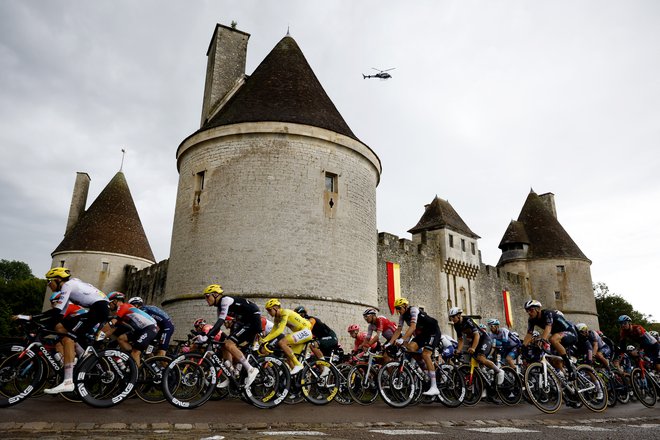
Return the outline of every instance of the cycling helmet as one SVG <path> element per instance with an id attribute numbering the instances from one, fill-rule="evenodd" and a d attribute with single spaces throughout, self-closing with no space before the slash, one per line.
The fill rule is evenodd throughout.
<path id="1" fill-rule="evenodd" d="M 653 330 L 652 330 L 648 332 L 650 333 L 649 334 L 655 338 L 657 339 L 659 337 L 659 333 L 657 331 Z"/>
<path id="2" fill-rule="evenodd" d="M 45 275 L 46 280 L 47 279 L 56 278 L 63 278 L 61 279 L 69 278 L 71 275 L 70 271 L 68 268 L 60 267 L 54 267 L 56 268 L 51 268 Z"/>
<path id="3" fill-rule="evenodd" d="M 61 297 L 61 291 L 56 291 L 58 292 L 53 292 L 48 300 L 52 303 L 59 301 L 59 300 Z"/>
<path id="4" fill-rule="evenodd" d="M 516 332 L 511 332 L 511 335 L 517 338 L 520 338 L 520 335 Z"/>
<path id="5" fill-rule="evenodd" d="M 633 345 L 629 345 L 626 347 L 626 351 L 635 351 L 636 349 L 637 348 Z"/>
<path id="6" fill-rule="evenodd" d="M 450 317 L 452 317 L 463 313 L 462 309 L 461 309 L 457 307 L 454 307 L 449 310 L 448 315 Z"/>
<path id="7" fill-rule="evenodd" d="M 538 331 L 534 330 L 532 334 L 533 337 L 536 338 L 540 337 L 540 333 Z"/>
<path id="8" fill-rule="evenodd" d="M 121 301 L 125 301 L 125 296 L 123 293 L 116 291 L 112 291 L 114 292 L 110 292 L 107 297 L 109 301 L 119 300 Z"/>
<path id="9" fill-rule="evenodd" d="M 363 316 L 372 315 L 376 315 L 377 313 L 377 311 L 373 308 L 368 308 L 363 312 Z"/>
<path id="10" fill-rule="evenodd" d="M 355 324 L 350 324 L 352 325 L 349 325 L 347 330 L 349 333 L 353 331 L 359 331 L 360 329 L 359 325 Z"/>
<path id="11" fill-rule="evenodd" d="M 619 324 L 623 324 L 627 322 L 631 324 L 632 320 L 628 315 L 622 315 L 618 317 L 618 320 Z"/>
<path id="12" fill-rule="evenodd" d="M 277 306 L 281 307 L 281 303 L 279 299 L 278 299 L 272 298 L 274 299 L 270 299 L 266 302 L 265 307 L 266 309 L 270 309 L 275 306 Z"/>
<path id="13" fill-rule="evenodd" d="M 143 299 L 140 297 L 133 297 L 128 300 L 129 305 L 130 304 L 138 307 L 143 305 L 144 303 Z"/>
<path id="14" fill-rule="evenodd" d="M 409 301 L 405 298 L 399 298 L 395 300 L 394 305 L 395 308 L 405 306 L 409 306 Z"/>
<path id="15" fill-rule="evenodd" d="M 478 324 L 479 328 L 486 329 L 486 325 L 482 323 L 480 323 Z"/>
<path id="16" fill-rule="evenodd" d="M 215 294 L 221 294 L 224 292 L 223 291 L 222 287 L 218 284 L 211 284 L 204 289 L 203 293 L 204 295 Z"/>
<path id="17" fill-rule="evenodd" d="M 527 310 L 533 307 L 537 307 L 541 309 L 542 305 L 539 301 L 535 300 L 528 300 L 524 305 L 524 309 Z"/>
<path id="18" fill-rule="evenodd" d="M 577 323 L 576 326 L 577 330 L 581 332 L 581 331 L 585 331 L 588 330 L 588 326 L 584 323 Z"/>
<path id="19" fill-rule="evenodd" d="M 500 325 L 500 321 L 498 319 L 492 318 L 487 320 L 487 324 L 490 326 L 494 326 L 492 325 L 498 326 Z"/>
<path id="20" fill-rule="evenodd" d="M 301 315 L 307 315 L 306 309 L 302 306 L 299 306 L 294 309 L 295 312 Z"/>
<path id="21" fill-rule="evenodd" d="M 199 318 L 195 320 L 193 324 L 194 327 L 199 327 L 205 325 L 206 325 L 206 320 L 203 318 Z"/>

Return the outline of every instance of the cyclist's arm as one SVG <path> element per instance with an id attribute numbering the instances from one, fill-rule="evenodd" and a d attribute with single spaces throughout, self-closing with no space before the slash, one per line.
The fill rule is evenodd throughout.
<path id="1" fill-rule="evenodd" d="M 469 349 L 467 350 L 470 351 L 470 349 L 472 353 L 475 351 L 478 345 L 480 338 L 480 332 L 477 330 L 473 332 L 473 336 L 472 343 Z"/>
<path id="2" fill-rule="evenodd" d="M 271 341 L 282 333 L 286 327 L 287 322 L 287 318 L 280 319 L 276 320 L 272 329 L 262 340 L 262 343 L 267 343 Z"/>
<path id="3" fill-rule="evenodd" d="M 552 324 L 547 324 L 542 333 L 541 338 L 548 341 L 551 334 Z"/>

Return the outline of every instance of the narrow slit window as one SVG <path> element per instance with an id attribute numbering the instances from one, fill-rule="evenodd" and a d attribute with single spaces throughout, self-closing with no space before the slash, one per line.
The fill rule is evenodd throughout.
<path id="1" fill-rule="evenodd" d="M 199 205 L 201 200 L 201 194 L 204 189 L 205 183 L 205 175 L 206 171 L 201 171 L 196 173 L 195 177 L 194 192 L 194 201 L 196 205 Z"/>
<path id="2" fill-rule="evenodd" d="M 332 193 L 336 193 L 338 192 L 337 185 L 337 174 L 326 172 L 325 175 L 325 190 Z"/>
<path id="3" fill-rule="evenodd" d="M 561 300 L 562 298 L 561 291 L 556 291 L 554 292 L 555 296 L 556 301 L 557 300 Z"/>
<path id="4" fill-rule="evenodd" d="M 109 262 L 102 262 L 102 270 L 103 272 L 107 272 L 109 269 Z"/>
<path id="5" fill-rule="evenodd" d="M 475 255 L 476 253 L 476 248 L 475 243 L 470 243 L 471 245 L 471 251 L 472 255 Z"/>
<path id="6" fill-rule="evenodd" d="M 464 239 L 461 239 L 461 248 L 464 253 L 466 250 L 466 243 Z"/>
<path id="7" fill-rule="evenodd" d="M 454 246 L 454 238 L 452 234 L 449 234 L 449 245 L 452 249 Z"/>

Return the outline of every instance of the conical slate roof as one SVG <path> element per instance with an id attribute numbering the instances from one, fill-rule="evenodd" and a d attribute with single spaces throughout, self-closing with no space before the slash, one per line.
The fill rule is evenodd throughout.
<path id="1" fill-rule="evenodd" d="M 424 213 L 417 225 L 408 231 L 411 234 L 444 228 L 450 229 L 469 237 L 477 239 L 481 238 L 473 232 L 466 224 L 454 209 L 448 201 L 440 199 L 436 196 L 431 204 L 427 205 Z"/>
<path id="2" fill-rule="evenodd" d="M 202 131 L 215 127 L 246 122 L 260 122 L 275 121 L 301 124 L 324 128 L 344 135 L 359 141 L 348 126 L 324 90 L 294 39 L 286 35 L 266 57 L 244 84 L 219 112 L 198 131 Z"/>
<path id="3" fill-rule="evenodd" d="M 526 232 L 524 224 L 518 221 L 512 220 L 509 225 L 498 247 L 501 249 L 507 244 L 518 243 L 529 244 L 530 242 Z"/>
<path id="4" fill-rule="evenodd" d="M 124 175 L 120 170 L 112 179 L 92 204 L 81 216 L 77 222 L 54 251 L 52 255 L 60 252 L 71 251 L 92 251 L 114 253 L 143 258 L 155 262 L 154 256 L 147 239 Z"/>
<path id="5" fill-rule="evenodd" d="M 529 246 L 528 258 L 572 258 L 588 260 L 587 258 L 536 193 L 531 190 L 518 217 L 518 222 L 522 224 L 528 240 Z M 506 243 L 512 243 L 513 235 L 509 234 L 511 225 L 505 234 L 499 247 Z"/>

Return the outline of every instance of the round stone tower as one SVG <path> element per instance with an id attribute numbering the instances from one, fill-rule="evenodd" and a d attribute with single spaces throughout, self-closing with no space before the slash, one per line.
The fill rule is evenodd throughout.
<path id="1" fill-rule="evenodd" d="M 381 174 L 380 161 L 374 152 L 354 135 L 323 89 L 295 41 L 288 35 L 282 39 L 249 77 L 244 74 L 248 34 L 217 24 L 209 49 L 201 128 L 182 142 L 177 151 L 179 180 L 164 306 L 175 318 L 178 331 L 185 332 L 196 317 L 212 318 L 214 312 L 202 299 L 202 288 L 211 283 L 220 283 L 227 294 L 249 297 L 262 307 L 268 297 L 279 297 L 287 309 L 303 304 L 312 315 L 318 315 L 339 333 L 366 307 L 377 305 L 377 266 L 376 188 Z"/>
<path id="2" fill-rule="evenodd" d="M 498 265 L 502 270 L 523 276 L 531 292 L 532 298 L 540 301 L 544 308 L 561 310 L 573 323 L 584 322 L 591 328 L 598 329 L 598 317 L 593 292 L 590 268 L 591 262 L 583 253 L 558 221 L 553 193 L 538 195 L 532 190 L 527 198 L 517 221 L 511 221 L 499 245 L 502 252 Z"/>

